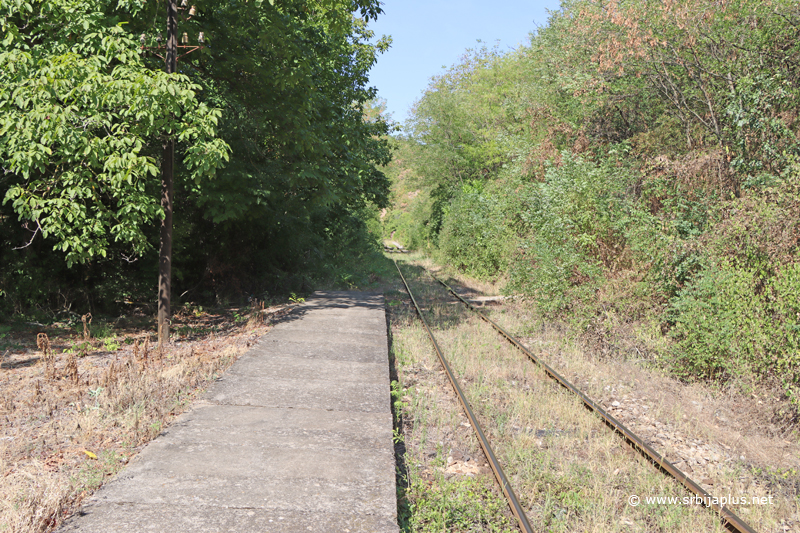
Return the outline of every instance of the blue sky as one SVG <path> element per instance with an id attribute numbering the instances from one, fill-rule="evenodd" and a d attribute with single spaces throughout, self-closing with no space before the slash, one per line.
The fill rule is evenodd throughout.
<path id="1" fill-rule="evenodd" d="M 411 105 L 421 96 L 430 78 L 458 61 L 466 49 L 476 47 L 478 38 L 490 47 L 498 42 L 502 51 L 528 42 L 528 34 L 538 26 L 546 25 L 548 18 L 547 9 L 555 10 L 559 8 L 559 0 L 495 0 L 491 1 L 467 0 L 383 0 L 384 14 L 369 25 L 378 37 L 385 34 L 393 37 L 393 47 L 380 57 L 370 73 L 370 84 L 378 88 L 379 96 L 386 99 L 388 110 L 396 121 L 403 122 Z"/>

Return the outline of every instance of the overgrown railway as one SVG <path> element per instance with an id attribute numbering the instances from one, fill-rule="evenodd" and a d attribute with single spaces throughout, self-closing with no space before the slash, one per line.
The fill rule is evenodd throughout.
<path id="1" fill-rule="evenodd" d="M 661 472 L 675 479 L 700 501 L 717 513 L 727 529 L 744 533 L 755 533 L 754 529 L 727 507 L 718 503 L 714 497 L 693 480 L 616 419 L 601 406 L 586 395 L 529 350 L 517 339 L 505 329 L 476 308 L 446 283 L 427 271 L 431 278 L 440 284 L 463 305 L 493 327 L 502 337 L 523 353 L 529 360 L 537 365 L 553 380 L 580 400 L 586 409 L 598 416 L 606 426 L 626 442 L 635 451 Z M 430 339 L 439 360 L 470 423 L 499 486 L 521 530 L 526 533 L 534 531 L 519 500 L 471 406 L 470 402 L 459 383 L 436 339 L 409 285 L 398 264 L 394 261 L 396 268 L 416 312 Z"/>

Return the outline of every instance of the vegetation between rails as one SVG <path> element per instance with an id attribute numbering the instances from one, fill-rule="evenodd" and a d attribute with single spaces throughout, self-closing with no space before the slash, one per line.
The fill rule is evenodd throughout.
<path id="1" fill-rule="evenodd" d="M 494 332 L 489 326 L 457 304 L 411 260 L 401 265 L 446 357 L 456 373 L 535 529 L 560 531 L 723 531 L 716 514 L 698 505 L 628 505 L 630 495 L 684 498 L 691 495 L 680 485 L 664 475 L 637 454 L 570 395 Z M 514 531 L 514 520 L 495 485 L 493 503 L 482 498 L 471 512 L 463 511 L 461 495 L 482 483 L 495 484 L 472 432 L 407 297 L 400 291 L 386 293 L 392 325 L 392 347 L 398 379 L 394 387 L 395 411 L 406 457 L 399 470 L 406 487 L 400 499 L 404 531 Z M 754 482 L 756 472 L 731 454 L 716 463 L 712 474 L 695 479 L 714 495 L 733 495 L 751 502 L 753 496 L 774 495 L 774 505 L 734 505 L 730 508 L 758 531 L 792 530 L 797 523 L 798 503 L 796 490 L 776 491 L 771 481 Z M 567 364 L 567 373 L 589 364 L 591 372 L 584 375 L 592 381 L 578 386 L 598 400 L 605 384 L 628 380 L 616 374 L 620 369 L 599 370 L 582 354 Z M 529 330 L 530 315 L 524 306 L 508 304 L 486 310 L 510 330 Z M 681 437 L 698 436 L 680 405 L 651 406 L 654 411 L 666 410 L 656 418 L 668 422 L 674 415 L 685 424 Z M 675 462 L 688 458 L 648 434 L 646 440 Z M 431 510 L 448 507 L 455 511 L 433 520 Z M 634 395 L 641 395 L 642 382 L 623 385 Z"/>

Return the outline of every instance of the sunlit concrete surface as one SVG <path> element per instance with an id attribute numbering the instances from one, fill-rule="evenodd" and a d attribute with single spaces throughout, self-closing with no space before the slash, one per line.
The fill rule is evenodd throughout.
<path id="1" fill-rule="evenodd" d="M 274 327 L 215 384 L 202 400 L 151 443 L 114 479 L 84 503 L 83 508 L 60 528 L 60 532 L 100 533 L 157 531 L 175 533 L 214 532 L 398 532 L 386 321 L 382 295 L 349 291 L 345 292 L 319 292 Z"/>

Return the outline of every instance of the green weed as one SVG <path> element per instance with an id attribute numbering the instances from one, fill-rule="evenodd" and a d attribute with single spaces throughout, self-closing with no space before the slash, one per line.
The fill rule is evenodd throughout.
<path id="1" fill-rule="evenodd" d="M 121 469 L 126 464 L 126 458 L 114 450 L 101 452 L 97 455 L 97 459 L 87 459 L 77 473 L 71 480 L 74 491 L 79 492 L 84 490 L 89 491 L 93 491 L 100 487 L 107 479 Z"/>
<path id="2" fill-rule="evenodd" d="M 116 351 L 120 349 L 121 343 L 117 339 L 109 337 L 104 340 L 104 346 L 107 351 Z"/>
<path id="3" fill-rule="evenodd" d="M 515 521 L 507 515 L 508 506 L 504 499 L 492 490 L 493 478 L 462 477 L 449 479 L 440 476 L 430 483 L 421 479 L 415 479 L 409 488 L 406 495 L 410 503 L 411 515 L 409 523 L 413 531 L 447 532 L 452 531 L 488 532 L 505 532 L 518 531 Z"/>

